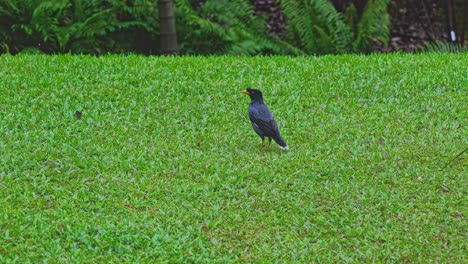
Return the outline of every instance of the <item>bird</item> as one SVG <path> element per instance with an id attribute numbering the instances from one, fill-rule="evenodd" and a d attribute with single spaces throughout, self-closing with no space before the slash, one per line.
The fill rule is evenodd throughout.
<path id="1" fill-rule="evenodd" d="M 282 150 L 288 150 L 288 146 L 284 140 L 281 136 L 278 126 L 270 110 L 263 100 L 263 94 L 259 89 L 248 88 L 245 90 L 240 91 L 245 94 L 249 95 L 251 101 L 248 110 L 249 119 L 250 119 L 253 130 L 259 135 L 262 140 L 261 148 L 263 149 L 264 145 L 264 140 L 266 136 L 269 142 L 267 147 L 270 147 L 271 141 L 272 139 L 279 145 Z"/>

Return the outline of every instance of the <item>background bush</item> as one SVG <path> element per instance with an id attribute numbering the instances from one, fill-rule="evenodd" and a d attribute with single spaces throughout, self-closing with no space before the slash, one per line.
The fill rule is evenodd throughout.
<path id="1" fill-rule="evenodd" d="M 139 0 L 128 1 L 106 0 L 56 0 L 52 1 L 34 0 L 1 0 L 0 5 L 0 20 L 1 24 L 0 31 L 1 42 L 0 47 L 2 52 L 16 53 L 21 51 L 53 53 L 61 53 L 66 52 L 100 54 L 107 52 L 153 52 L 157 35 L 157 9 L 152 2 Z"/>
<path id="2" fill-rule="evenodd" d="M 390 18 L 387 11 L 389 0 L 371 0 L 366 3 L 361 10 L 353 3 L 349 4 L 344 13 L 338 12 L 332 3 L 327 0 L 296 0 L 286 1 L 282 0 L 281 5 L 290 24 L 288 28 L 288 40 L 306 53 L 311 54 L 345 53 L 356 52 L 367 52 L 371 51 L 373 43 L 377 42 L 385 44 L 388 42 L 390 29 Z"/>
<path id="3" fill-rule="evenodd" d="M 267 18 L 255 11 L 251 0 L 175 0 L 175 6 L 178 40 L 181 54 L 215 54 L 244 55 L 269 54 L 292 55 L 319 54 L 368 53 L 374 50 L 377 44 L 382 47 L 388 44 L 390 35 L 390 16 L 388 10 L 389 0 L 355 0 L 351 1 L 327 0 L 278 0 L 269 2 L 278 4 L 285 19 L 284 32 L 272 32 L 266 22 Z M 87 54 L 128 53 L 158 54 L 159 30 L 157 1 L 135 0 L 122 1 L 116 0 L 49 0 L 0 0 L 0 53 L 16 53 L 20 52 L 39 53 L 83 53 Z"/>
<path id="4" fill-rule="evenodd" d="M 264 54 L 284 54 L 288 53 L 288 44 L 282 41 L 277 37 L 269 33 L 264 19 L 255 15 L 253 7 L 249 0 L 229 1 L 231 0 L 208 0 L 202 5 L 195 7 L 187 0 L 176 0 L 177 14 L 177 25 L 180 47 L 183 53 L 194 54 L 220 54 L 241 55 Z"/>

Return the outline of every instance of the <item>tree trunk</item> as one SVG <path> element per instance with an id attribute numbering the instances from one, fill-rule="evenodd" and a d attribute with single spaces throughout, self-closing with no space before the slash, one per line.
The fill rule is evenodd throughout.
<path id="1" fill-rule="evenodd" d="M 163 54 L 177 54 L 178 50 L 176 30 L 175 22 L 174 7 L 173 0 L 158 0 L 159 19 L 160 27 L 160 52 Z"/>

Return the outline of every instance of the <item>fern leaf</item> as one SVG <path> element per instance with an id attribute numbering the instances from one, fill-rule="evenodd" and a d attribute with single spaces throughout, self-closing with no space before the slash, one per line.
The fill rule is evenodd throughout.
<path id="1" fill-rule="evenodd" d="M 310 54 L 345 53 L 350 52 L 352 47 L 351 45 L 352 33 L 351 29 L 344 21 L 343 15 L 337 11 L 331 3 L 327 0 L 291 0 L 289 1 L 283 0 L 280 4 L 289 23 L 287 30 L 289 40 L 296 46 Z"/>
<path id="2" fill-rule="evenodd" d="M 357 27 L 356 39 L 353 45 L 354 50 L 358 52 L 367 52 L 371 50 L 373 43 L 379 43 L 387 45 L 389 40 L 390 34 L 390 17 L 387 8 L 390 0 L 369 0 L 366 5 L 359 21 Z"/>

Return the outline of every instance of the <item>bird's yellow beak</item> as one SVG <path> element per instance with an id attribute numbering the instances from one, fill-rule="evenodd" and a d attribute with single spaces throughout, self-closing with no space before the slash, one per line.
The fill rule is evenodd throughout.
<path id="1" fill-rule="evenodd" d="M 249 92 L 247 90 L 243 90 L 240 92 L 248 95 L 249 95 Z"/>

